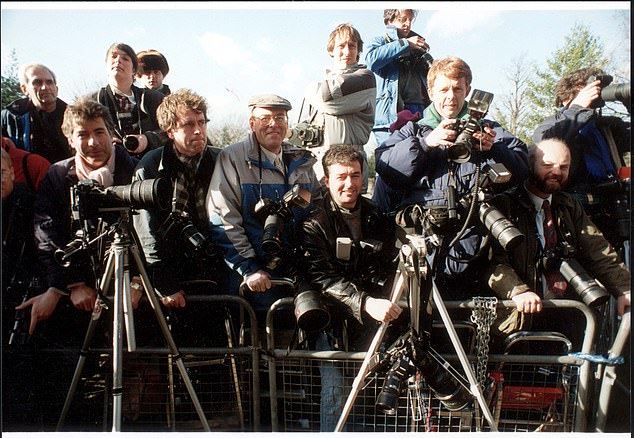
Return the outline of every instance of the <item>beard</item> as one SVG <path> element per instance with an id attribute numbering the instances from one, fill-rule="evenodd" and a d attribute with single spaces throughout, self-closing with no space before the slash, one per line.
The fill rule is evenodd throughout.
<path id="1" fill-rule="evenodd" d="M 529 178 L 529 183 L 535 187 L 542 192 L 548 194 L 552 194 L 557 193 L 562 191 L 567 181 L 563 176 L 555 177 L 538 178 L 532 173 Z"/>

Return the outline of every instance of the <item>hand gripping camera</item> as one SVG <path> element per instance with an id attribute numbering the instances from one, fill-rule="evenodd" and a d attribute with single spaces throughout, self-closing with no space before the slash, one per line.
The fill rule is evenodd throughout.
<path id="1" fill-rule="evenodd" d="M 602 305 L 609 299 L 609 294 L 594 280 L 574 257 L 576 253 L 575 248 L 565 241 L 559 241 L 554 249 L 546 251 L 542 258 L 542 267 L 544 271 L 553 270 L 559 270 L 566 281 L 574 290 L 588 307 L 596 307 Z"/>
<path id="2" fill-rule="evenodd" d="M 294 127 L 289 130 L 288 140 L 297 140 L 304 147 L 316 147 L 322 145 L 324 140 L 324 130 L 322 126 L 318 126 L 305 121 L 299 123 Z"/>
<path id="3" fill-rule="evenodd" d="M 267 268 L 272 270 L 278 267 L 281 262 L 281 255 L 283 246 L 282 239 L 282 233 L 284 228 L 284 224 L 290 220 L 293 214 L 291 208 L 294 207 L 306 208 L 310 205 L 311 195 L 308 190 L 301 188 L 299 184 L 295 184 L 283 197 L 281 201 L 277 202 L 267 198 L 262 198 L 254 207 L 254 216 L 264 223 L 264 226 L 261 246 L 265 256 L 265 263 Z"/>
<path id="4" fill-rule="evenodd" d="M 453 128 L 458 134 L 453 145 L 449 146 L 447 149 L 448 158 L 457 163 L 462 163 L 467 162 L 470 158 L 474 142 L 477 141 L 471 136 L 477 131 L 482 131 L 483 127 L 480 121 L 484 118 L 488 111 L 494 95 L 491 93 L 479 90 L 474 90 L 471 98 L 468 104 L 468 117 L 458 120 Z"/>
<path id="5" fill-rule="evenodd" d="M 629 109 L 631 102 L 631 92 L 630 83 L 612 84 L 613 78 L 611 75 L 604 74 L 602 75 L 593 75 L 588 78 L 586 84 L 589 84 L 597 80 L 601 81 L 600 88 L 601 86 L 601 98 L 596 100 L 593 104 L 593 107 L 599 108 L 604 106 L 606 101 L 619 101 Z"/>

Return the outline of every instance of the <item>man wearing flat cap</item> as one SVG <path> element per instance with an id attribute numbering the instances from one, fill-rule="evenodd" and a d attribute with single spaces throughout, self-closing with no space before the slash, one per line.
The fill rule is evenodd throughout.
<path id="1" fill-rule="evenodd" d="M 292 276 L 292 245 L 296 240 L 294 234 L 295 222 L 301 221 L 308 215 L 310 208 L 294 207 L 290 218 L 283 220 L 280 238 L 282 250 L 276 254 L 263 250 L 264 224 L 267 208 L 260 208 L 256 214 L 256 204 L 260 207 L 264 204 L 282 205 L 284 196 L 296 185 L 311 193 L 311 204 L 320 199 L 319 185 L 312 167 L 316 160 L 310 151 L 283 141 L 288 128 L 288 112 L 292 107 L 288 100 L 273 94 L 255 95 L 248 101 L 250 133 L 246 139 L 225 148 L 219 153 L 207 196 L 207 207 L 211 225 L 212 238 L 222 248 L 226 262 L 232 270 L 238 273 L 248 292 L 245 297 L 253 306 L 260 324 L 264 324 L 264 318 L 271 304 L 278 299 L 289 295 L 288 288 L 272 287 L 271 279 Z"/>
<path id="2" fill-rule="evenodd" d="M 137 54 L 138 60 L 137 78 L 141 81 L 146 88 L 152 89 L 160 92 L 164 95 L 168 95 L 172 93 L 167 85 L 162 82 L 169 72 L 169 66 L 165 56 L 156 50 L 150 49 L 151 50 L 142 51 Z"/>

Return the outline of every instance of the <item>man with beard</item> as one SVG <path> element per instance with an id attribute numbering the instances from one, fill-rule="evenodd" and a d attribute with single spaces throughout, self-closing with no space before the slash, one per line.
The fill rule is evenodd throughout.
<path id="1" fill-rule="evenodd" d="M 506 253 L 496 241 L 493 245 L 493 258 L 486 272 L 487 284 L 499 298 L 513 300 L 517 308 L 501 329 L 507 333 L 516 330 L 527 329 L 528 315 L 542 312 L 542 299 L 579 299 L 574 290 L 556 270 L 545 269 L 542 262 L 544 256 L 553 251 L 553 239 L 555 248 L 568 244 L 575 258 L 591 277 L 597 278 L 617 300 L 617 311 L 621 316 L 630 305 L 630 274 L 612 247 L 585 213 L 582 206 L 573 196 L 562 191 L 568 181 L 570 165 L 570 150 L 563 141 L 549 138 L 529 147 L 530 174 L 524 184 L 495 197 L 493 203 L 522 231 L 526 238 L 523 243 Z M 570 322 L 564 318 L 549 319 L 533 320 L 533 329 L 541 324 L 543 329 L 552 330 L 558 321 Z M 571 324 L 563 324 L 561 332 L 570 332 Z"/>

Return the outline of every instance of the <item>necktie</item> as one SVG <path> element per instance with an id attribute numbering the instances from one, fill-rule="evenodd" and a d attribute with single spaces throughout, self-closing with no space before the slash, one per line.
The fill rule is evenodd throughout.
<path id="1" fill-rule="evenodd" d="M 119 112 L 124 113 L 130 112 L 129 111 L 131 104 L 127 96 L 117 94 L 116 96 L 118 101 L 119 107 Z"/>
<path id="2" fill-rule="evenodd" d="M 548 200 L 544 200 L 542 206 L 544 213 L 544 220 L 543 225 L 545 244 L 545 249 L 547 250 L 554 249 L 557 243 L 557 235 L 550 205 Z M 562 297 L 567 287 L 567 283 L 561 273 L 557 270 L 552 269 L 544 272 L 548 289 L 558 297 Z"/>

